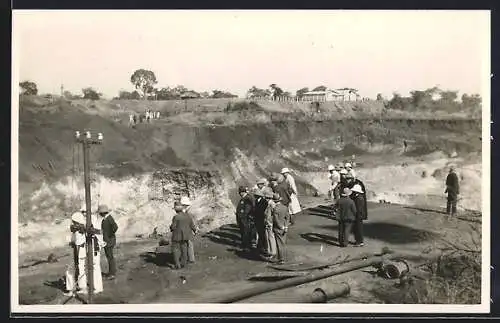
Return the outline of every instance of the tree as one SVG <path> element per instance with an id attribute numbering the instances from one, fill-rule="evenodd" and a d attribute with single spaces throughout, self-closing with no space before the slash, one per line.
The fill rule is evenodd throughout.
<path id="1" fill-rule="evenodd" d="M 462 96 L 461 101 L 462 99 L 462 105 L 465 107 L 475 108 L 479 108 L 481 107 L 482 99 L 480 95 L 478 94 L 469 95 L 464 93 Z"/>
<path id="2" fill-rule="evenodd" d="M 305 88 L 302 88 L 296 91 L 296 96 L 300 98 L 303 97 L 304 93 L 309 92 L 309 88 L 307 87 L 303 87 Z"/>
<path id="3" fill-rule="evenodd" d="M 210 96 L 210 94 L 206 91 L 204 91 L 200 93 L 200 96 L 203 98 L 209 98 Z"/>
<path id="4" fill-rule="evenodd" d="M 326 91 L 327 87 L 323 85 L 321 85 L 316 87 L 312 90 L 315 91 Z"/>
<path id="5" fill-rule="evenodd" d="M 400 94 L 396 93 L 393 93 L 393 98 L 390 100 L 389 105 L 391 109 L 403 109 L 404 107 L 404 103 L 403 99 Z"/>
<path id="6" fill-rule="evenodd" d="M 381 93 L 378 93 L 376 99 L 378 101 L 384 101 L 384 99 Z"/>
<path id="7" fill-rule="evenodd" d="M 247 95 L 249 98 L 258 97 L 268 97 L 272 94 L 271 93 L 268 89 L 262 89 L 255 87 L 257 86 L 253 86 L 247 91 Z"/>
<path id="8" fill-rule="evenodd" d="M 28 95 L 37 95 L 38 91 L 36 83 L 35 83 L 31 81 L 24 81 L 20 83 L 19 84 L 19 85 L 24 92 L 23 94 Z"/>
<path id="9" fill-rule="evenodd" d="M 144 99 L 147 99 L 147 94 L 153 91 L 155 83 L 157 85 L 157 80 L 155 74 L 151 71 L 143 69 L 137 69 L 132 75 L 130 81 L 134 85 L 136 89 L 141 91 Z"/>
<path id="10" fill-rule="evenodd" d="M 118 99 L 125 100 L 139 100 L 141 97 L 140 93 L 137 91 L 130 92 L 126 91 L 120 91 L 119 94 Z"/>
<path id="11" fill-rule="evenodd" d="M 454 102 L 458 97 L 458 91 L 441 91 L 440 96 L 441 94 L 441 96 L 440 100 L 446 102 Z"/>
<path id="12" fill-rule="evenodd" d="M 88 87 L 83 89 L 82 88 L 83 98 L 86 99 L 95 100 L 99 100 L 102 95 L 102 93 L 98 93 L 97 91 L 90 87 Z"/>
<path id="13" fill-rule="evenodd" d="M 219 90 L 213 90 L 213 95 L 212 93 L 211 98 L 230 98 L 237 97 L 237 96 L 228 92 L 226 92 Z"/>
<path id="14" fill-rule="evenodd" d="M 180 94 L 176 93 L 173 88 L 167 87 L 166 88 L 156 89 L 155 92 L 157 100 L 171 100 L 178 99 L 180 98 Z"/>
<path id="15" fill-rule="evenodd" d="M 275 98 L 283 95 L 284 91 L 279 87 L 275 84 L 274 83 L 269 86 L 271 90 L 271 95 L 274 100 Z"/>
<path id="16" fill-rule="evenodd" d="M 83 97 L 80 95 L 73 94 L 69 91 L 67 90 L 63 92 L 63 97 L 66 99 L 71 100 L 75 100 L 80 99 Z"/>

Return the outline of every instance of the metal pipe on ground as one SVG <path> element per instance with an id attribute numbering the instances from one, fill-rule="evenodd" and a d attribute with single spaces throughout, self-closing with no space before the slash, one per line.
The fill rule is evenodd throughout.
<path id="1" fill-rule="evenodd" d="M 308 303 L 326 303 L 330 300 L 338 297 L 347 296 L 350 292 L 350 285 L 344 282 L 340 284 L 334 284 L 325 286 L 320 288 L 316 288 L 305 301 Z"/>
<path id="2" fill-rule="evenodd" d="M 232 303 L 240 300 L 245 299 L 261 294 L 277 290 L 300 285 L 314 281 L 320 280 L 329 277 L 345 273 L 359 269 L 374 266 L 379 266 L 383 261 L 399 257 L 395 254 L 391 254 L 386 256 L 376 256 L 346 264 L 337 268 L 325 271 L 320 270 L 314 271 L 307 275 L 292 278 L 272 283 L 259 285 L 230 295 L 217 298 L 213 298 L 207 302 L 210 303 Z"/>
<path id="3" fill-rule="evenodd" d="M 345 282 L 329 282 L 316 287 L 314 283 L 310 286 L 304 286 L 304 288 L 295 287 L 291 287 L 278 291 L 257 295 L 257 296 L 242 300 L 235 303 L 242 303 L 246 302 L 251 303 L 326 303 L 330 300 L 350 294 L 350 286 Z"/>

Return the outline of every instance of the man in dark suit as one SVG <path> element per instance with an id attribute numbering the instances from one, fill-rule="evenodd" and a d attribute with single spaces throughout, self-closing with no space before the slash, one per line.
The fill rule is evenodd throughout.
<path id="1" fill-rule="evenodd" d="M 240 186 L 238 191 L 241 198 L 238 204 L 236 211 L 236 219 L 240 230 L 241 240 L 241 245 L 242 249 L 247 250 L 251 249 L 252 237 L 252 227 L 254 224 L 253 216 L 255 206 L 255 202 L 253 198 L 248 192 L 248 188 L 244 186 Z"/>
<path id="2" fill-rule="evenodd" d="M 185 210 L 176 214 L 173 219 L 170 228 L 172 232 L 172 247 L 173 255 L 174 259 L 175 269 L 179 269 L 185 267 L 188 260 L 188 245 L 189 241 L 193 239 L 194 234 L 197 229 L 192 218 Z M 187 197 L 182 197 L 180 203 L 185 208 L 190 206 L 191 204 Z"/>
<path id="3" fill-rule="evenodd" d="M 457 212 L 457 204 L 459 192 L 459 182 L 458 177 L 455 171 L 455 167 L 452 165 L 446 179 L 446 188 L 445 193 L 447 193 L 447 214 L 450 215 L 455 216 Z"/>
<path id="4" fill-rule="evenodd" d="M 277 253 L 277 262 L 280 264 L 284 264 L 286 257 L 286 235 L 288 231 L 289 221 L 289 216 L 290 218 L 288 207 L 283 203 L 283 199 L 279 196 L 281 195 L 275 193 L 273 196 L 273 201 L 277 204 L 272 211 L 273 226 L 273 230 L 276 241 Z"/>
<path id="5" fill-rule="evenodd" d="M 268 205 L 268 201 L 265 197 L 265 192 L 264 188 L 259 190 L 256 190 L 254 194 L 255 198 L 255 205 L 254 214 L 255 226 L 257 233 L 258 237 L 257 244 L 257 249 L 260 253 L 264 253 L 267 247 L 265 236 L 265 212 Z"/>
<path id="6" fill-rule="evenodd" d="M 356 208 L 356 213 L 355 220 L 353 228 L 353 231 L 355 239 L 355 247 L 360 247 L 364 246 L 363 224 L 363 220 L 368 219 L 365 213 L 366 205 L 366 200 L 364 194 L 365 193 L 360 185 L 356 184 L 352 189 L 351 199 L 354 201 Z"/>
<path id="7" fill-rule="evenodd" d="M 108 272 L 107 279 L 114 279 L 116 274 L 116 262 L 114 257 L 113 250 L 116 244 L 116 231 L 118 230 L 118 226 L 113 218 L 110 214 L 109 208 L 105 205 L 100 205 L 97 211 L 102 218 L 102 222 L 101 227 L 102 231 L 103 239 L 105 243 L 104 249 L 105 253 L 108 263 Z"/>
<path id="8" fill-rule="evenodd" d="M 351 231 L 356 218 L 356 207 L 354 201 L 349 196 L 353 193 L 348 187 L 344 188 L 340 198 L 337 203 L 337 207 L 338 211 L 337 219 L 339 223 L 338 232 L 338 237 L 339 243 L 341 247 L 346 247 L 348 244 L 348 236 Z"/>

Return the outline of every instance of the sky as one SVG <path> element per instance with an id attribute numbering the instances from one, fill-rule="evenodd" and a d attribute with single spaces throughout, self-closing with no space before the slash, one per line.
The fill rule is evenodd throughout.
<path id="1" fill-rule="evenodd" d="M 406 96 L 410 90 L 430 88 L 437 85 L 442 89 L 457 90 L 461 93 L 481 93 L 489 80 L 490 20 L 488 11 L 291 11 L 193 11 L 13 11 L 13 39 L 14 71 L 19 81 L 30 80 L 36 82 L 40 93 L 60 93 L 60 86 L 74 93 L 81 93 L 82 88 L 92 86 L 109 98 L 116 96 L 120 90 L 134 90 L 129 78 L 135 70 L 142 68 L 154 71 L 160 87 L 181 85 L 200 92 L 218 89 L 244 96 L 250 87 L 266 88 L 273 83 L 292 93 L 301 88 L 324 85 L 332 89 L 346 87 L 357 88 L 361 96 L 374 98 L 379 92 L 390 99 L 394 91 Z"/>

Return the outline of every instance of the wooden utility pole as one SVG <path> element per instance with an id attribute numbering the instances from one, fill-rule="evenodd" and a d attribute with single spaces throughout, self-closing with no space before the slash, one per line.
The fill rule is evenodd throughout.
<path id="1" fill-rule="evenodd" d="M 82 134 L 78 131 L 76 131 L 75 135 L 77 142 L 81 143 L 83 148 L 84 164 L 84 183 L 86 207 L 86 224 L 87 268 L 87 276 L 89 285 L 88 290 L 88 304 L 92 303 L 94 288 L 93 265 L 93 253 L 94 249 L 92 235 L 90 231 L 92 224 L 91 196 L 90 175 L 90 164 L 89 151 L 91 145 L 102 144 L 103 137 L 101 132 L 98 134 L 97 138 L 92 138 L 91 134 L 88 130 Z"/>

